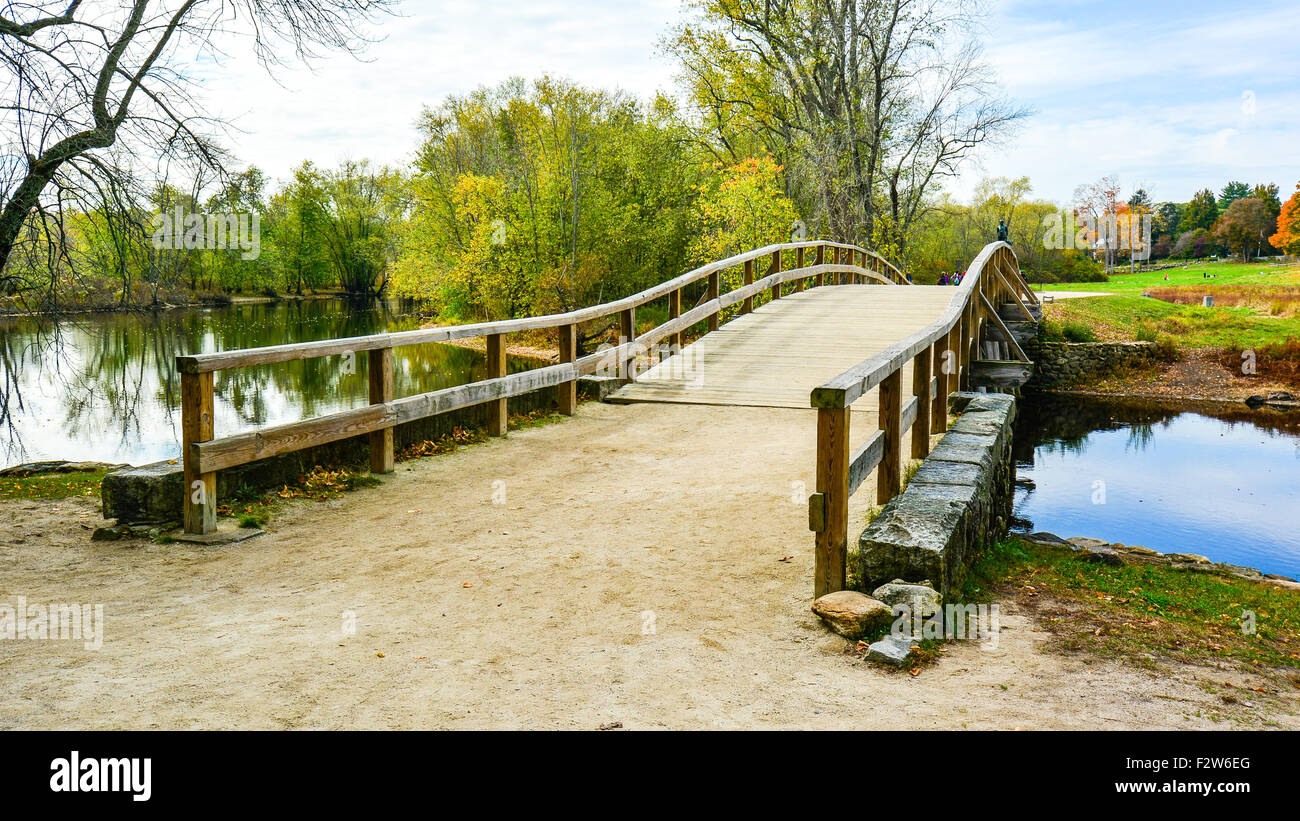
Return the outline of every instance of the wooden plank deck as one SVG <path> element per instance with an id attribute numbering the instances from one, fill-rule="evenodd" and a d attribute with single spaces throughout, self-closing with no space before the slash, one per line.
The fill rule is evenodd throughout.
<path id="1" fill-rule="evenodd" d="M 750 314 L 739 316 L 657 365 L 614 393 L 609 399 L 616 402 L 651 402 L 793 408 L 809 408 L 811 389 L 938 319 L 956 292 L 953 287 L 924 286 L 849 285 L 814 288 L 763 305 Z M 877 411 L 877 391 L 873 389 L 852 406 L 853 411 Z M 911 363 L 903 367 L 902 384 L 911 386 Z"/>

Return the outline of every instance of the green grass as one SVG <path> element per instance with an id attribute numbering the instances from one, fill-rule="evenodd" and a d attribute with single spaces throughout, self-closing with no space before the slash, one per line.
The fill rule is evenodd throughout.
<path id="1" fill-rule="evenodd" d="M 1256 348 L 1290 338 L 1300 338 L 1300 318 L 1269 317 L 1245 308 L 1206 308 L 1194 305 L 1178 305 L 1151 298 L 1128 295 L 1089 297 L 1062 301 L 1050 306 L 1048 312 L 1052 323 L 1082 323 L 1092 328 L 1098 337 L 1111 340 L 1155 339 L 1160 334 L 1170 334 L 1182 348 L 1221 347 L 1240 349 Z"/>
<path id="2" fill-rule="evenodd" d="M 0 477 L 0 500 L 53 500 L 79 496 L 98 497 L 100 483 L 105 475 L 104 471 L 90 472 L 54 473 L 19 478 L 11 477 Z"/>
<path id="3" fill-rule="evenodd" d="M 1300 286 L 1300 265 L 1281 266 L 1265 262 L 1242 263 L 1234 261 L 1196 262 L 1178 268 L 1129 274 L 1126 267 L 1112 275 L 1109 282 L 1055 283 L 1041 286 L 1035 285 L 1034 290 L 1063 291 L 1075 291 L 1138 295 L 1152 288 L 1183 287 L 1198 289 L 1221 287 L 1257 287 Z M 1205 273 L 1216 275 L 1213 279 L 1203 278 Z M 1170 280 L 1163 279 L 1167 273 Z"/>
<path id="4" fill-rule="evenodd" d="M 1143 564 L 1112 566 L 1085 561 L 1069 549 L 1044 547 L 1011 540 L 986 553 L 973 567 L 966 583 L 966 601 L 990 601 L 1013 595 L 1018 604 L 1036 612 L 1058 648 L 1149 664 L 1153 658 L 1195 663 L 1228 662 L 1250 669 L 1273 668 L 1300 669 L 1300 594 L 1236 577 Z M 1245 634 L 1241 625 L 1243 610 L 1255 613 L 1255 635 Z M 1300 678 L 1289 672 L 1298 687 Z"/>

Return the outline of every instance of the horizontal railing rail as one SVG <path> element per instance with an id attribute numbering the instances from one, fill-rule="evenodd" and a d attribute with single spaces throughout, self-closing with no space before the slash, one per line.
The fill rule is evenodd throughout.
<path id="1" fill-rule="evenodd" d="M 1019 306 L 1029 320 L 1035 319 L 1026 304 L 1039 303 L 1022 276 L 1012 247 L 1003 241 L 988 244 L 973 260 L 941 316 L 932 323 L 825 382 L 810 393 L 810 405 L 818 410 L 816 490 L 809 498 L 809 526 L 816 534 L 814 591 L 816 596 L 843 589 L 847 583 L 848 501 L 872 473 L 877 470 L 877 504 L 883 505 L 901 492 L 902 435 L 911 430 L 911 457 L 919 460 L 929 454 L 930 435 L 946 430 L 948 393 L 969 386 L 969 367 L 985 324 L 991 321 L 1007 339 L 1011 349 L 1021 361 L 1028 361 L 996 309 L 1006 300 Z M 850 449 L 850 406 L 874 388 L 879 388 L 878 430 L 854 451 Z M 905 397 L 901 370 L 912 362 L 912 383 Z"/>
<path id="2" fill-rule="evenodd" d="M 764 292 L 779 300 L 784 286 L 793 283 L 796 292 L 814 280 L 816 285 L 865 283 L 909 284 L 899 269 L 870 250 L 825 240 L 772 245 L 714 262 L 620 300 L 558 314 L 175 357 L 182 384 L 182 445 L 187 493 L 183 521 L 188 533 L 207 534 L 216 529 L 216 471 L 355 436 L 370 435 L 370 471 L 381 474 L 393 470 L 395 426 L 474 405 L 488 404 L 488 433 L 497 437 L 506 433 L 508 398 L 543 389 L 557 387 L 559 412 L 572 415 L 577 403 L 577 378 L 606 370 L 623 373 L 625 364 L 669 338 L 671 348 L 680 349 L 682 336 L 697 323 L 706 322 L 709 331 L 717 329 L 722 312 L 739 305 L 738 315 L 750 312 Z M 369 364 L 369 406 L 216 439 L 213 427 L 213 375 L 215 371 L 366 352 Z M 489 377 L 472 383 L 401 398 L 393 397 L 393 349 L 402 346 L 445 342 L 485 336 Z M 537 329 L 559 329 L 559 363 L 513 374 L 506 373 L 505 334 Z M 591 354 L 578 353 L 577 326 L 617 314 L 620 319 L 620 342 Z M 667 296 L 669 319 L 638 336 L 635 309 Z M 697 306 L 682 312 L 682 290 L 705 279 L 708 285 Z M 721 272 L 743 266 L 743 284 L 722 294 Z M 767 274 L 755 280 L 755 262 L 769 257 Z M 794 253 L 795 267 L 785 269 L 783 254 Z"/>

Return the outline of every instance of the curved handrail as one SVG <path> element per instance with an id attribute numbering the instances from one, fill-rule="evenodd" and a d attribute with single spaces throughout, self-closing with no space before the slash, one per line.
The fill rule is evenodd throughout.
<path id="1" fill-rule="evenodd" d="M 752 309 L 754 297 L 771 288 L 773 300 L 781 297 L 781 285 L 816 278 L 820 286 L 828 275 L 849 274 L 854 280 L 871 279 L 887 284 L 907 284 L 899 269 L 873 252 L 855 246 L 825 241 L 774 244 L 714 262 L 625 298 L 597 306 L 545 316 L 175 357 L 182 384 L 182 440 L 186 493 L 183 510 L 187 533 L 210 534 L 215 528 L 217 471 L 328 442 L 370 434 L 371 472 L 384 473 L 393 470 L 395 426 L 474 405 L 489 404 L 488 430 L 493 436 L 506 434 L 506 399 L 544 388 L 562 388 L 559 403 L 561 414 L 574 412 L 578 377 L 635 359 L 668 336 L 678 346 L 684 332 L 705 319 L 715 330 L 722 310 L 740 304 L 742 313 Z M 217 439 L 213 426 L 214 370 L 369 351 L 370 405 Z M 474 336 L 486 336 L 489 377 L 471 383 L 400 398 L 394 396 L 392 348 L 408 345 L 447 341 Z M 560 338 L 560 363 L 507 374 L 503 338 L 509 332 L 556 327 Z M 623 332 L 619 345 L 582 356 L 577 349 L 576 330 L 578 323 L 619 313 Z M 636 337 L 635 308 L 666 295 L 669 300 L 669 320 Z M 752 279 L 754 260 L 770 255 L 773 260 L 768 275 L 721 294 L 721 271 L 745 264 L 747 280 Z M 708 276 L 707 299 L 683 313 L 683 288 Z M 796 269 L 783 270 L 781 254 L 788 250 L 799 251 Z M 807 248 L 817 248 L 813 265 L 802 265 Z M 826 262 L 827 248 L 835 260 Z"/>
<path id="2" fill-rule="evenodd" d="M 894 371 L 922 350 L 947 335 L 961 318 L 984 275 L 984 266 L 1002 250 L 1015 261 L 1013 248 L 1006 242 L 998 241 L 986 245 L 972 262 L 941 317 L 922 329 L 832 378 L 813 390 L 810 397 L 812 408 L 845 408 L 876 386 Z"/>
<path id="3" fill-rule="evenodd" d="M 900 270 L 875 252 L 853 245 L 828 241 L 815 240 L 805 242 L 773 244 L 708 264 L 619 300 L 562 313 L 491 322 L 484 322 L 382 334 L 209 353 L 176 356 L 177 369 L 183 373 L 200 373 L 218 370 L 417 344 L 454 341 L 458 339 L 539 329 L 554 328 L 590 321 L 638 307 L 660 298 L 711 275 L 778 252 L 821 247 L 857 253 L 876 261 L 885 271 L 885 276 L 860 266 L 852 266 L 852 272 L 894 284 L 909 284 Z M 780 273 L 806 272 L 801 276 L 788 277 L 777 282 L 768 282 L 767 287 L 808 276 L 808 267 Z M 850 272 L 841 268 L 826 273 Z M 754 295 L 764 289 L 758 288 L 748 295 Z"/>
<path id="4" fill-rule="evenodd" d="M 882 506 L 901 493 L 902 435 L 911 430 L 911 457 L 924 458 L 930 451 L 930 435 L 946 429 L 948 393 L 968 383 L 972 346 L 979 341 L 984 321 L 992 322 L 1022 359 L 1023 354 L 998 312 L 1005 298 L 1017 303 L 1030 320 L 1034 317 L 1025 302 L 1037 302 L 1021 276 L 1012 245 L 1001 241 L 987 244 L 972 262 L 940 317 L 925 327 L 846 370 L 811 391 L 810 400 L 818 415 L 816 491 L 809 496 L 809 526 L 816 534 L 814 590 L 817 597 L 846 587 L 849 500 L 873 470 L 877 470 L 876 503 Z M 855 451 L 849 448 L 851 404 L 879 385 L 878 426 Z M 902 384 L 902 369 L 909 361 L 913 363 L 911 387 Z"/>

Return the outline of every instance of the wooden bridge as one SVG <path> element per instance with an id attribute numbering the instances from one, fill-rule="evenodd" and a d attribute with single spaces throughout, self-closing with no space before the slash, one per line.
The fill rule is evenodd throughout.
<path id="1" fill-rule="evenodd" d="M 394 468 L 393 429 L 400 424 L 479 404 L 489 406 L 489 434 L 505 435 L 509 397 L 554 388 L 560 412 L 571 415 L 577 404 L 577 379 L 604 375 L 623 384 L 609 399 L 618 402 L 651 402 L 818 409 L 816 487 L 808 501 L 809 528 L 816 533 L 815 594 L 820 595 L 845 587 L 849 499 L 873 470 L 877 471 L 877 501 L 882 504 L 900 492 L 904 435 L 910 431 L 910 456 L 922 459 L 929 451 L 930 435 L 946 429 L 948 393 L 970 386 L 974 363 L 1026 373 L 1027 359 L 1003 317 L 1033 321 L 1040 315 L 1036 297 L 1021 277 L 1012 247 L 999 241 L 982 249 L 959 286 L 914 286 L 895 266 L 867 249 L 824 240 L 771 246 L 707 265 L 622 300 L 556 315 L 176 357 L 182 380 L 182 421 L 185 482 L 184 525 L 188 535 L 215 532 L 217 471 L 353 436 L 369 436 L 372 473 L 388 473 Z M 371 404 L 353 410 L 219 439 L 213 429 L 213 373 L 218 370 L 361 352 L 368 354 Z M 393 396 L 393 348 L 485 336 L 490 377 L 469 384 L 408 397 Z M 560 363 L 507 375 L 504 342 L 510 332 L 556 329 Z M 611 316 L 619 317 L 620 342 L 588 353 L 577 350 L 577 329 Z M 668 320 L 638 335 L 637 308 L 663 302 Z M 850 421 L 871 431 L 856 449 L 850 447 Z M 699 336 L 683 347 L 683 337 Z"/>

